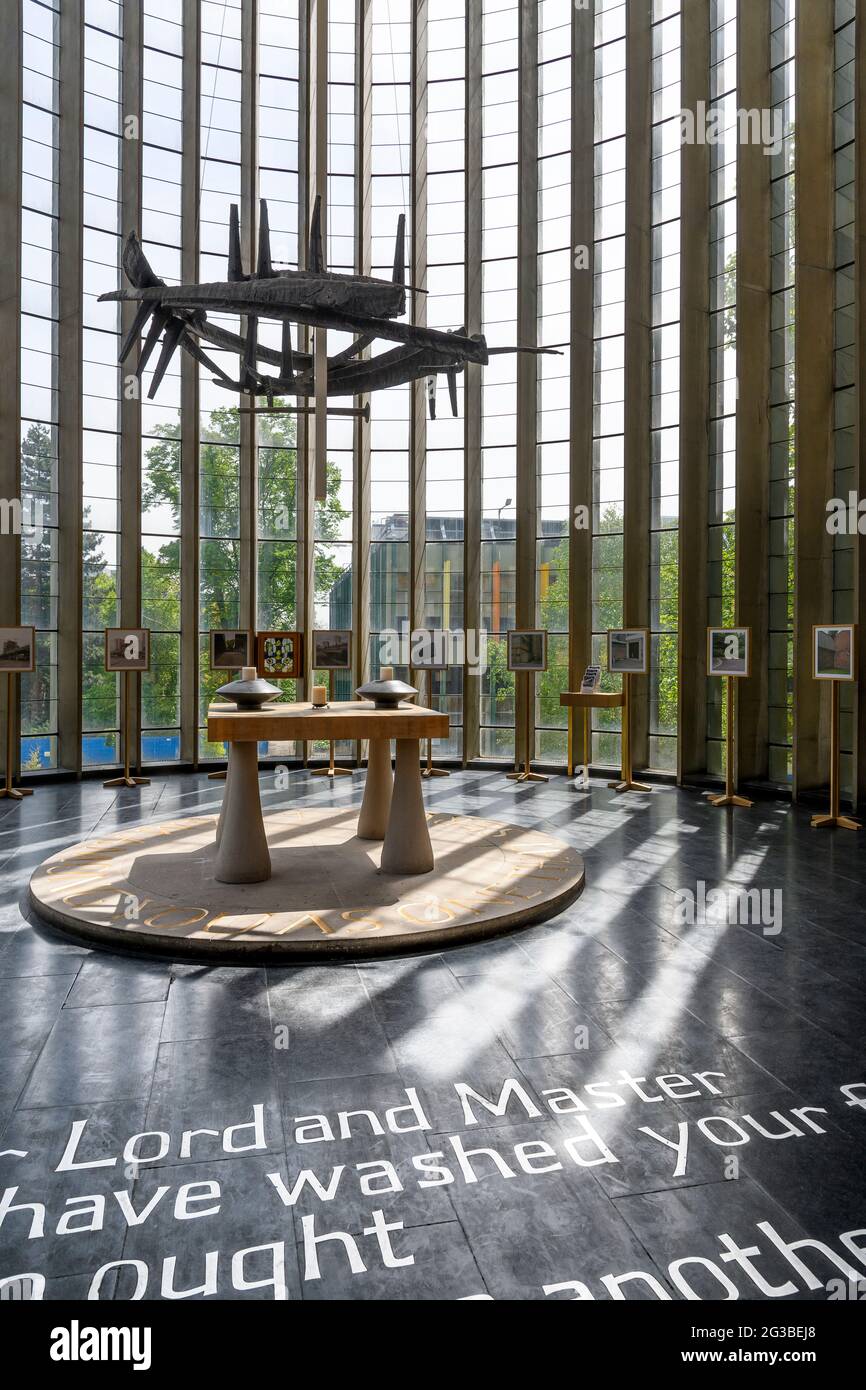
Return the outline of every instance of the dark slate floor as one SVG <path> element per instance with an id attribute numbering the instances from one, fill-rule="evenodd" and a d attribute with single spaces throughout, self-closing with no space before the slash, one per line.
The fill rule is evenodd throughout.
<path id="1" fill-rule="evenodd" d="M 559 919 L 483 946 L 369 964 L 271 969 L 205 968 L 91 953 L 28 921 L 20 910 L 29 874 L 43 858 L 83 837 L 146 820 L 214 810 L 222 787 L 192 774 L 165 778 L 140 791 L 112 794 L 96 783 L 45 787 L 21 806 L 0 802 L 1 1173 L 7 1204 L 44 1203 L 46 1212 L 9 1210 L 0 1229 L 0 1276 L 43 1275 L 46 1298 L 194 1296 L 264 1299 L 289 1298 L 723 1298 L 735 1287 L 742 1298 L 827 1299 L 829 1281 L 866 1275 L 866 1237 L 841 1237 L 866 1227 L 864 1024 L 866 1020 L 866 858 L 860 837 L 844 832 L 812 832 L 805 813 L 769 802 L 731 817 L 674 788 L 618 800 L 600 781 L 586 794 L 562 779 L 519 788 L 496 773 L 471 772 L 434 783 L 425 793 L 435 809 L 499 817 L 556 833 L 585 854 L 588 887 Z M 781 890 L 781 924 L 678 921 L 677 893 L 699 885 Z M 261 778 L 265 801 L 348 802 L 360 799 L 360 775 L 329 787 L 298 774 L 287 794 Z M 461 1082 L 492 1103 L 512 1080 L 499 1114 L 458 1089 Z M 71 1133 L 81 1136 L 70 1161 L 99 1165 L 65 1169 L 60 1162 Z M 253 1107 L 259 1107 L 265 1147 L 257 1146 Z"/>

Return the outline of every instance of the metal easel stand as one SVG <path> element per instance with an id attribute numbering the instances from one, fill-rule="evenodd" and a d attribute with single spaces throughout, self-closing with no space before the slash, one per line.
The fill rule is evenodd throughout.
<path id="1" fill-rule="evenodd" d="M 533 717 L 534 695 L 533 672 L 525 671 L 525 704 L 526 708 L 525 751 L 524 767 L 522 772 L 516 763 L 514 771 L 506 774 L 508 780 L 514 780 L 521 783 L 526 782 L 546 782 L 550 779 L 545 775 L 539 774 L 531 770 L 531 753 L 533 746 L 534 722 Z"/>
<path id="2" fill-rule="evenodd" d="M 150 779 L 131 776 L 130 743 L 130 682 L 131 672 L 125 670 L 122 674 L 124 685 L 122 735 L 124 751 L 124 774 L 118 778 L 111 779 L 103 783 L 104 788 L 145 786 L 150 784 Z"/>
<path id="3" fill-rule="evenodd" d="M 630 728 L 631 690 L 631 675 L 627 673 L 623 675 L 624 693 L 624 704 L 623 708 L 621 742 L 622 748 L 622 768 L 620 780 L 608 783 L 608 787 L 620 793 L 631 792 L 644 792 L 652 790 L 651 786 L 634 781 L 632 771 Z"/>
<path id="4" fill-rule="evenodd" d="M 839 742 L 839 682 L 835 679 L 832 683 L 833 688 L 831 722 L 830 815 L 814 815 L 811 820 L 811 828 L 829 828 L 836 827 L 857 831 L 862 828 L 861 823 L 840 813 Z"/>
<path id="5" fill-rule="evenodd" d="M 726 677 L 728 697 L 726 747 L 726 786 L 725 793 L 721 795 L 705 793 L 712 806 L 734 806 L 748 808 L 752 806 L 753 802 L 736 794 L 736 788 L 734 774 L 735 757 L 734 752 L 735 706 L 736 697 L 735 692 L 736 680 L 733 676 Z"/>
<path id="6" fill-rule="evenodd" d="M 450 773 L 447 769 L 434 767 L 432 760 L 432 738 L 427 738 L 426 764 L 422 769 L 421 774 L 422 778 L 449 777 Z M 427 707 L 432 709 L 432 670 L 427 670 Z"/>
<path id="7" fill-rule="evenodd" d="M 13 693 L 14 688 L 13 679 L 13 671 L 8 671 L 7 676 L 7 719 L 6 742 L 6 765 L 5 786 L 0 789 L 0 799 L 4 798 L 19 801 L 33 794 L 32 788 L 13 787 L 13 767 L 14 727 L 15 723 Z"/>

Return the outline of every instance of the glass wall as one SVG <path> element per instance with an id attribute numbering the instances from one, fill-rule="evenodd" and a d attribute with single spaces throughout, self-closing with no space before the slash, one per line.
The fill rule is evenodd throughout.
<path id="1" fill-rule="evenodd" d="M 564 762 L 567 756 L 567 710 L 560 706 L 560 693 L 569 687 L 569 628 L 570 424 L 570 295 L 572 264 L 571 202 L 571 12 L 554 0 L 544 0 L 539 4 L 538 137 L 538 345 L 556 349 L 558 354 L 538 357 L 537 461 L 536 622 L 548 631 L 548 670 L 536 680 L 536 756 L 543 761 Z"/>
<path id="2" fill-rule="evenodd" d="M 356 191 L 356 37 L 353 7 L 332 7 L 329 18 L 328 95 L 327 266 L 334 272 L 352 274 L 357 268 L 355 225 Z M 353 553 L 354 423 L 351 418 L 331 415 L 327 427 L 327 483 L 325 499 L 316 501 L 314 523 L 314 629 L 350 630 L 353 623 Z M 324 670 L 314 672 L 315 681 L 330 687 L 333 699 L 351 700 L 358 683 L 352 670 Z M 332 356 L 352 347 L 352 334 L 328 333 L 328 354 Z M 354 755 L 355 744 L 345 740 L 336 744 L 336 752 L 342 757 Z M 339 409 L 353 406 L 352 398 L 330 397 L 330 404 Z M 313 751 L 326 752 L 326 744 Z"/>
<path id="3" fill-rule="evenodd" d="M 206 711 L 216 689 L 232 675 L 224 669 L 211 669 L 208 634 L 212 630 L 238 630 L 241 618 L 240 469 L 240 435 L 237 397 L 214 382 L 212 370 L 202 367 L 199 374 L 200 443 L 199 450 L 199 503 L 200 755 L 205 758 L 224 755 L 224 746 L 208 744 L 205 727 Z M 201 7 L 199 275 L 202 281 L 226 279 L 231 205 L 241 203 L 241 71 L 242 67 L 241 0 L 216 0 Z M 237 380 L 239 364 L 236 354 L 209 352 L 229 380 Z M 209 314 L 210 323 L 238 335 L 242 328 L 238 316 Z"/>
<path id="4" fill-rule="evenodd" d="M 296 267 L 298 262 L 299 206 L 298 172 L 299 166 L 298 97 L 299 61 L 299 0 L 259 0 L 257 32 L 258 81 L 257 86 L 258 192 L 268 205 L 272 262 L 277 270 Z M 259 328 L 263 331 L 269 326 L 263 323 Z"/>
<path id="5" fill-rule="evenodd" d="M 606 631 L 624 623 L 624 488 L 626 300 L 627 175 L 639 153 L 651 178 L 650 242 L 634 252 L 651 280 L 650 375 L 629 380 L 637 419 L 649 415 L 645 477 L 652 661 L 648 690 L 649 768 L 673 773 L 685 707 L 678 704 L 680 448 L 680 341 L 682 0 L 649 0 L 650 52 L 628 35 L 628 0 L 596 0 L 592 12 L 554 0 L 386 0 L 329 7 L 326 265 L 337 276 L 361 269 L 391 280 L 399 215 L 406 218 L 407 321 L 458 331 L 478 309 L 466 302 L 480 281 L 480 326 L 493 353 L 480 376 L 480 445 L 465 425 L 464 372 L 456 370 L 457 418 L 452 416 L 446 376 L 435 377 L 435 418 L 413 430 L 412 406 L 434 387 L 430 378 L 370 394 L 370 426 L 332 413 L 328 419 L 326 497 L 307 507 L 299 416 L 262 410 L 251 423 L 237 390 L 247 319 L 211 312 L 210 365 L 193 365 L 176 352 L 153 401 L 147 396 L 161 344 L 154 341 L 139 401 L 117 351 L 132 311 L 98 298 L 122 284 L 122 240 L 134 225 L 154 272 L 177 285 L 195 260 L 199 281 L 227 279 L 233 206 L 237 207 L 245 276 L 256 261 L 259 197 L 267 201 L 272 267 L 292 270 L 305 260 L 307 113 L 303 0 L 141 0 L 140 53 L 123 52 L 123 0 L 85 0 L 63 12 L 63 30 L 75 43 L 60 92 L 60 0 L 24 0 L 21 169 L 20 382 L 22 504 L 39 503 L 43 530 L 21 535 L 22 621 L 38 627 L 37 671 L 22 680 L 21 758 L 26 770 L 55 769 L 59 759 L 95 772 L 121 760 L 118 678 L 104 671 L 103 628 L 131 619 L 140 578 L 140 623 L 152 631 L 152 667 L 141 682 L 142 757 L 150 764 L 225 756 L 206 740 L 205 710 L 233 664 L 211 665 L 210 632 L 352 629 L 362 604 L 370 633 L 369 674 L 380 674 L 382 635 L 415 626 L 463 630 L 468 611 L 487 637 L 487 671 L 465 691 L 461 664 L 431 678 L 429 701 L 450 714 L 450 736 L 434 746 L 436 757 L 513 760 L 516 695 L 505 646 L 518 614 L 518 439 L 538 503 L 519 550 L 536 606 L 524 615 L 549 631 L 549 668 L 536 683 L 535 756 L 560 766 L 566 758 L 566 721 L 558 700 L 568 681 L 570 527 L 577 507 L 591 501 L 590 556 L 592 659 L 606 667 Z M 769 526 L 760 525 L 769 568 L 769 777 L 781 784 L 792 779 L 795 516 L 795 0 L 769 4 L 771 108 L 785 130 L 784 148 L 769 161 L 772 236 Z M 738 132 L 738 0 L 709 0 L 709 292 L 710 373 L 707 622 L 734 623 L 736 546 L 756 543 L 746 516 L 736 534 Z M 855 487 L 857 321 L 854 214 L 854 0 L 834 0 L 833 159 L 835 186 L 834 492 L 844 500 Z M 593 335 L 591 498 L 571 496 L 571 343 Z M 571 229 L 572 175 L 589 178 L 594 188 L 592 324 L 570 321 L 578 264 Z M 835 619 L 856 621 L 856 540 L 845 533 L 834 538 Z M 572 127 L 573 72 L 587 38 L 595 63 L 592 141 Z M 641 55 L 651 98 L 651 128 L 635 146 L 627 129 L 627 67 Z M 724 682 L 711 680 L 707 700 L 706 770 L 721 775 L 726 719 Z M 615 767 L 622 753 L 618 710 L 594 712 L 592 761 Z M 81 497 L 58 486 L 58 441 L 81 440 Z M 81 670 L 58 667 L 58 626 L 81 619 Z M 844 775 L 852 788 L 853 691 L 842 692 Z M 533 420 L 519 419 L 518 363 L 537 376 Z M 59 244 L 61 189 L 65 220 L 81 201 L 81 243 Z M 256 331 L 274 366 L 283 345 L 282 325 L 261 320 Z M 476 592 L 466 593 L 465 537 L 480 534 Z M 349 698 L 362 673 L 309 673 Z M 141 475 L 138 520 L 127 534 L 121 509 Z M 199 202 L 184 220 L 184 181 L 196 160 Z M 82 326 L 60 319 L 60 291 L 81 302 Z M 62 390 L 66 358 L 83 390 L 71 410 Z M 61 121 L 66 149 L 81 141 L 82 164 L 60 169 Z M 480 266 L 467 265 L 467 228 L 480 229 Z M 480 83 L 467 90 L 467 55 L 480 49 Z M 328 330 L 330 355 L 352 348 L 351 336 Z M 66 589 L 80 614 L 65 614 L 60 573 L 75 577 Z M 293 350 L 302 361 L 310 334 L 293 327 Z M 289 743 L 261 750 L 281 759 L 302 751 Z M 362 352 L 384 354 L 394 345 L 379 339 Z M 141 131 L 125 128 L 139 104 L 139 66 Z M 181 675 L 191 708 L 182 728 Z M 360 405 L 356 397 L 329 401 L 338 410 Z M 554 351 L 521 359 L 516 347 Z M 138 557 L 123 538 L 141 532 Z M 74 722 L 81 676 L 81 727 Z"/>
<path id="6" fill-rule="evenodd" d="M 118 287 L 121 237 L 120 179 L 122 154 L 121 60 L 122 6 L 84 1 L 83 293 L 82 371 L 83 377 L 83 504 L 82 603 L 83 653 L 82 690 L 82 767 L 116 764 L 120 755 L 118 677 L 104 670 L 104 628 L 120 622 L 120 527 L 119 504 L 120 448 L 120 369 L 118 365 L 120 314 L 118 303 L 97 303 L 97 295 Z"/>
<path id="7" fill-rule="evenodd" d="M 154 401 L 143 400 L 141 428 L 142 507 L 141 568 L 141 624 L 151 629 L 151 670 L 142 678 L 142 760 L 163 762 L 180 759 L 181 580 L 181 353 L 176 351 Z M 182 10 L 161 0 L 143 0 L 142 240 L 151 268 L 171 285 L 181 282 L 182 214 L 182 155 L 183 37 Z"/>
<path id="8" fill-rule="evenodd" d="M 372 0 L 372 147 L 370 181 L 372 275 L 390 279 L 393 272 L 395 239 L 400 213 L 406 214 L 407 265 L 411 265 L 411 70 L 412 36 L 410 0 Z M 382 633 L 400 633 L 410 622 L 409 549 L 410 462 L 409 449 L 411 399 L 408 385 L 374 393 L 371 398 L 370 446 L 371 546 L 370 569 L 370 679 L 379 677 Z M 370 350 L 376 356 L 390 345 L 380 340 Z M 395 667 L 395 675 L 406 679 L 410 672 L 404 667 Z"/>
<path id="9" fill-rule="evenodd" d="M 465 54 L 465 0 L 442 0 L 432 6 L 427 28 L 428 53 L 426 214 L 427 218 L 427 325 L 451 332 L 465 325 L 465 127 L 466 105 Z M 444 376 L 437 379 L 436 420 L 426 423 L 426 505 L 425 604 L 417 625 L 449 631 L 464 629 L 464 373 L 457 373 L 458 416 L 453 418 Z M 455 666 L 450 670 L 425 677 L 432 685 L 430 707 L 449 712 L 450 738 L 434 742 L 434 755 L 460 758 L 463 750 L 463 667 Z"/>
<path id="10" fill-rule="evenodd" d="M 857 417 L 855 333 L 855 85 L 855 0 L 835 0 L 834 133 L 835 215 L 834 422 L 834 496 L 847 504 L 851 494 L 857 495 Z M 855 574 L 855 537 L 845 534 L 835 536 L 833 563 L 833 620 L 839 622 L 853 622 L 856 617 L 854 592 Z M 854 789 L 853 756 L 856 687 L 844 682 L 840 689 L 841 784 L 843 795 L 852 797 Z"/>
<path id="11" fill-rule="evenodd" d="M 58 700 L 57 635 L 59 616 L 58 546 L 58 465 L 59 109 L 59 1 L 22 0 L 22 82 L 20 354 L 21 501 L 35 523 L 41 515 L 42 531 L 21 529 L 21 623 L 37 627 L 36 672 L 21 677 L 21 766 L 28 771 L 58 766 Z M 65 622 L 76 622 L 76 614 L 65 613 Z"/>
<path id="12" fill-rule="evenodd" d="M 506 632 L 516 624 L 516 527 L 517 357 L 506 354 L 492 357 L 482 376 L 482 487 L 481 628 L 487 632 L 487 669 L 481 680 L 480 755 L 514 758 L 514 676 L 507 671 Z M 517 342 L 518 153 L 519 77 L 519 0 L 483 0 L 482 96 L 482 329 L 491 348 Z"/>
<path id="13" fill-rule="evenodd" d="M 771 7 L 771 98 L 774 117 L 783 121 L 784 139 L 781 152 L 772 156 L 771 189 L 772 211 L 771 234 L 772 267 L 770 427 L 770 509 L 769 706 L 769 773 L 771 782 L 789 783 L 792 775 L 793 698 L 793 607 L 796 426 L 795 395 L 795 72 L 796 0 L 780 0 Z"/>
<path id="14" fill-rule="evenodd" d="M 258 194 L 267 202 L 271 261 L 276 271 L 297 266 L 299 245 L 299 33 L 298 0 L 261 0 L 258 13 L 258 29 L 256 114 Z M 299 626 L 297 579 L 298 549 L 298 417 L 290 413 L 257 416 L 255 439 L 258 511 L 257 550 L 257 630 L 262 631 L 296 631 Z M 259 343 L 275 351 L 282 350 L 282 327 L 274 321 L 259 320 Z M 290 757 L 298 751 L 294 743 L 272 743 L 265 751 L 279 757 Z M 290 699 L 299 698 L 298 681 L 274 680 Z M 275 397 L 276 408 L 295 404 L 293 397 Z M 299 350 L 299 329 L 292 327 L 292 352 Z"/>
<path id="15" fill-rule="evenodd" d="M 605 670 L 602 689 L 618 689 L 620 678 L 607 676 L 607 630 L 623 624 L 625 247 L 626 215 L 626 5 L 620 0 L 602 0 L 596 7 L 595 92 L 595 157 L 594 346 L 592 549 L 592 660 Z M 621 762 L 620 712 L 593 710 L 592 761 L 615 766 Z"/>
<path id="16" fill-rule="evenodd" d="M 708 541 L 708 625 L 733 626 L 736 619 L 736 545 L 737 271 L 737 0 L 713 0 L 711 7 L 710 50 L 710 99 L 720 137 L 710 148 L 710 288 L 710 369 Z M 727 727 L 727 681 L 710 678 L 707 683 L 707 768 L 718 776 L 724 773 L 724 743 Z"/>
<path id="17" fill-rule="evenodd" d="M 677 764 L 678 638 L 679 577 L 678 572 L 680 323 L 681 56 L 681 0 L 654 0 L 652 35 L 652 261 L 650 602 L 651 646 L 649 733 L 649 766 L 675 772 Z"/>

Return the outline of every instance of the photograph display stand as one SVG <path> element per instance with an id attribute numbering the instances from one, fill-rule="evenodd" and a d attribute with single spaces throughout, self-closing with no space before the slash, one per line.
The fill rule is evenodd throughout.
<path id="1" fill-rule="evenodd" d="M 523 771 L 519 771 L 519 764 L 515 763 L 515 770 L 506 774 L 508 779 L 520 782 L 546 782 L 550 779 L 544 775 L 532 771 L 531 767 L 534 729 L 534 680 L 535 672 L 530 670 L 516 671 L 515 676 L 523 675 L 526 717 L 525 728 L 525 754 Z"/>
<path id="2" fill-rule="evenodd" d="M 432 760 L 432 738 L 428 737 L 426 741 L 426 765 L 422 768 L 421 776 L 425 778 L 447 777 L 451 774 L 447 769 L 434 767 Z M 426 704 L 428 708 L 432 708 L 433 688 L 433 670 L 442 668 L 429 668 L 419 668 L 426 673 Z"/>
<path id="3" fill-rule="evenodd" d="M 14 673 L 8 670 L 6 674 L 7 688 L 6 715 L 6 759 L 5 784 L 0 790 L 0 798 L 7 798 L 18 801 L 33 794 L 32 789 L 13 786 L 14 746 L 14 735 L 15 723 L 14 714 L 15 706 L 14 702 L 15 696 Z"/>
<path id="4" fill-rule="evenodd" d="M 624 698 L 622 692 L 606 692 L 596 691 L 563 692 L 560 696 L 560 705 L 568 708 L 568 733 L 567 774 L 569 778 L 575 777 L 573 720 L 575 709 L 583 712 L 583 764 L 580 770 L 580 786 L 584 789 L 588 789 L 590 785 L 589 766 L 591 761 L 591 744 L 590 711 L 594 709 L 605 709 L 622 707 Z"/>
<path id="5" fill-rule="evenodd" d="M 102 784 L 104 788 L 145 786 L 150 784 L 150 779 L 133 776 L 131 772 L 130 743 L 130 680 L 133 673 L 129 671 L 121 672 L 123 684 L 123 705 L 121 730 L 124 752 L 124 774 L 120 777 L 108 780 Z"/>
<path id="6" fill-rule="evenodd" d="M 352 776 L 352 769 L 335 766 L 335 741 L 329 740 L 329 761 L 327 767 L 309 769 L 312 777 L 325 776 L 331 779 L 342 776 Z M 334 679 L 334 672 L 332 668 L 328 672 L 328 691 L 329 701 L 333 701 L 334 697 L 333 683 Z"/>
<path id="7" fill-rule="evenodd" d="M 736 687 L 738 680 L 751 676 L 751 629 L 747 627 L 726 627 L 710 626 L 707 630 L 707 676 L 725 680 L 727 693 L 726 759 L 725 766 L 725 792 L 721 795 L 708 792 L 704 793 L 711 805 L 719 807 L 751 807 L 753 802 L 737 794 L 736 777 L 735 733 L 737 726 L 737 700 Z"/>
<path id="8" fill-rule="evenodd" d="M 620 793 L 651 791 L 651 786 L 634 781 L 632 767 L 631 722 L 631 682 L 634 675 L 649 676 L 649 662 L 650 633 L 648 628 L 632 627 L 609 629 L 607 634 L 608 671 L 612 675 L 621 675 L 623 712 L 621 723 L 621 776 L 619 780 L 609 782 L 608 787 Z"/>
<path id="9" fill-rule="evenodd" d="M 862 829 L 860 822 L 840 813 L 839 740 L 839 705 L 840 701 L 839 690 L 840 681 L 832 680 L 830 759 L 830 814 L 812 816 L 811 823 L 812 828 L 828 828 L 837 827 L 855 831 Z"/>
<path id="10" fill-rule="evenodd" d="M 733 806 L 747 808 L 752 806 L 753 802 L 737 794 L 735 772 L 736 687 L 739 677 L 726 676 L 727 692 L 726 766 L 725 773 L 725 791 L 722 795 L 705 793 L 710 804 L 718 807 Z"/>
<path id="11" fill-rule="evenodd" d="M 631 792 L 644 792 L 653 790 L 650 786 L 633 780 L 630 728 L 631 688 L 631 674 L 627 672 L 622 675 L 623 687 L 622 691 L 623 707 L 621 740 L 622 756 L 621 778 L 617 781 L 608 782 L 608 787 L 620 793 Z"/>

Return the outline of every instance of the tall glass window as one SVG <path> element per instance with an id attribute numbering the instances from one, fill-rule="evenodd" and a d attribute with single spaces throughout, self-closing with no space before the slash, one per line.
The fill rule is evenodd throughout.
<path id="1" fill-rule="evenodd" d="M 180 758 L 181 576 L 181 450 L 180 431 L 181 353 L 176 351 L 155 401 L 142 401 L 142 501 L 141 572 L 142 624 L 151 629 L 151 670 L 142 679 L 142 760 L 168 762 Z M 159 0 L 144 0 L 143 21 L 142 236 L 146 254 L 155 272 L 170 284 L 181 281 L 182 211 L 182 158 L 183 34 L 182 11 Z"/>
<path id="2" fill-rule="evenodd" d="M 517 373 L 516 356 L 504 354 L 491 357 L 482 380 L 482 488 L 481 625 L 488 635 L 487 668 L 481 680 L 480 755 L 514 758 L 514 676 L 507 671 L 506 634 L 516 623 L 516 509 Z M 517 340 L 518 147 L 519 81 L 519 0 L 483 0 L 482 93 L 482 327 L 490 347 L 515 344 Z"/>
<path id="3" fill-rule="evenodd" d="M 592 591 L 593 661 L 607 671 L 606 631 L 623 623 L 624 428 L 625 235 L 626 225 L 626 5 L 620 0 L 602 0 L 596 6 L 595 93 L 595 134 L 594 362 L 592 544 Z M 617 766 L 621 760 L 620 711 L 593 711 L 592 762 Z M 604 675 L 602 689 L 616 690 L 620 679 Z"/>
<path id="4" fill-rule="evenodd" d="M 104 628 L 119 622 L 119 549 L 120 369 L 118 365 L 120 306 L 115 302 L 97 303 L 98 294 L 118 287 L 121 237 L 120 178 L 122 153 L 121 62 L 122 12 L 121 4 L 84 2 L 83 330 L 82 339 L 83 407 L 83 580 L 82 763 L 84 767 L 117 763 L 121 755 L 118 725 L 117 676 L 104 670 Z"/>
<path id="5" fill-rule="evenodd" d="M 258 193 L 268 204 L 272 261 L 275 269 L 297 268 L 299 219 L 298 158 L 299 0 L 258 0 L 258 87 L 257 110 L 258 160 Z M 261 322 L 260 331 L 268 326 Z"/>
<path id="6" fill-rule="evenodd" d="M 399 214 L 407 214 L 407 264 L 411 264 L 410 234 L 411 180 L 411 0 L 372 0 L 372 162 L 370 183 L 372 275 L 388 279 L 393 271 L 395 237 Z M 370 676 L 376 680 L 380 669 L 380 641 L 382 632 L 400 632 L 410 622 L 409 569 L 409 510 L 410 476 L 409 443 L 411 398 L 408 385 L 374 393 L 371 398 L 370 443 L 371 546 L 370 569 Z M 390 345 L 379 340 L 371 350 L 376 355 Z"/>
<path id="7" fill-rule="evenodd" d="M 22 128 L 20 332 L 21 493 L 24 506 L 38 508 L 28 515 L 42 518 L 42 537 L 24 531 L 21 537 L 21 622 L 37 627 L 36 672 L 21 677 L 21 767 L 26 771 L 57 767 L 58 696 L 57 691 L 58 571 L 58 309 L 59 0 L 22 0 L 23 105 Z M 64 621 L 76 622 L 76 615 L 67 613 Z"/>
<path id="8" fill-rule="evenodd" d="M 712 0 L 710 42 L 711 51 L 710 100 L 721 135 L 710 147 L 710 322 L 709 494 L 708 503 L 708 625 L 733 626 L 736 618 L 735 557 L 737 358 L 737 0 Z M 724 775 L 727 682 L 711 678 L 707 682 L 707 769 L 718 776 Z"/>
<path id="9" fill-rule="evenodd" d="M 678 571 L 680 322 L 681 62 L 681 0 L 654 0 L 652 35 L 653 72 L 652 191 L 651 504 L 650 564 L 652 645 L 650 686 L 649 763 L 654 768 L 675 772 L 678 695 L 678 625 L 679 575 Z"/>
<path id="10" fill-rule="evenodd" d="M 332 7 L 329 23 L 328 82 L 328 269 L 350 275 L 356 268 L 355 206 L 356 196 L 356 89 L 355 57 L 356 43 L 354 9 L 350 7 Z M 316 502 L 314 521 L 314 628 L 349 630 L 352 626 L 353 598 L 352 534 L 353 530 L 354 426 L 352 418 L 331 415 L 327 429 L 327 483 L 325 499 Z M 352 700 L 357 683 L 352 670 L 330 671 L 314 672 L 315 682 L 331 686 L 334 700 Z M 338 354 L 352 346 L 353 334 L 329 333 L 328 355 Z M 354 755 L 355 745 L 349 740 L 338 742 L 335 750 L 342 757 Z M 352 407 L 354 398 L 330 397 L 330 405 L 339 408 Z M 315 751 L 326 751 L 327 745 L 319 745 Z"/>
<path id="11" fill-rule="evenodd" d="M 200 753 L 203 758 L 224 756 L 224 746 L 208 744 L 205 727 L 207 708 L 227 672 L 210 669 L 208 631 L 237 628 L 240 620 L 240 461 L 238 401 L 235 396 L 213 380 L 213 371 L 203 367 L 199 374 L 200 428 L 199 468 L 200 498 L 199 626 L 200 630 Z M 241 0 L 214 0 L 201 8 L 200 207 L 200 240 L 199 273 L 201 281 L 225 279 L 227 273 L 230 205 L 241 203 Z M 237 380 L 238 355 L 208 351 L 230 380 Z M 241 322 L 237 316 L 208 314 L 211 325 L 239 334 Z"/>
<path id="12" fill-rule="evenodd" d="M 260 0 L 258 15 L 257 154 L 259 196 L 267 201 L 272 265 L 276 271 L 298 267 L 299 195 L 299 35 L 298 0 Z M 288 414 L 258 416 L 256 445 L 258 502 L 257 565 L 257 626 L 260 631 L 295 631 L 299 626 L 297 583 L 298 520 L 297 416 Z M 282 345 L 281 325 L 262 319 L 258 325 L 259 344 L 278 352 Z M 294 743 L 271 743 L 266 751 L 276 756 L 292 756 L 297 750 Z M 297 681 L 274 681 L 291 700 L 298 697 Z M 278 407 L 296 404 L 294 398 L 278 397 L 273 403 Z M 298 350 L 298 328 L 292 326 L 292 350 Z"/>
<path id="13" fill-rule="evenodd" d="M 570 444 L 570 294 L 572 259 L 571 214 L 571 12 L 554 0 L 542 0 L 539 5 L 538 218 L 538 345 L 556 349 L 559 355 L 538 357 L 536 606 L 538 624 L 548 630 L 548 669 L 536 682 L 536 755 L 544 761 L 565 762 L 567 755 L 567 712 L 560 704 L 560 693 L 569 687 L 569 592 Z"/>
<path id="14" fill-rule="evenodd" d="M 432 6 L 428 21 L 427 150 L 427 322 L 430 327 L 447 331 L 459 330 L 465 323 L 465 120 L 466 98 L 465 63 L 465 0 L 445 0 Z M 428 421 L 426 441 L 426 509 L 425 604 L 418 625 L 449 631 L 464 629 L 464 375 L 457 376 L 458 417 L 453 418 L 444 376 L 438 379 L 436 421 Z M 436 756 L 461 757 L 463 749 L 463 668 L 455 665 L 450 671 L 431 673 L 431 707 L 449 712 L 451 736 L 434 744 Z"/>
<path id="15" fill-rule="evenodd" d="M 793 602 L 796 421 L 795 385 L 795 131 L 796 102 L 795 85 L 796 0 L 778 0 L 771 8 L 771 99 L 774 116 L 783 122 L 784 138 L 781 152 L 772 156 L 771 185 L 772 212 L 771 231 L 772 266 L 770 424 L 770 459 L 771 463 L 769 539 L 770 569 L 769 621 L 769 772 L 771 781 L 785 785 L 792 779 L 793 693 Z"/>
<path id="16" fill-rule="evenodd" d="M 834 423 L 834 496 L 847 502 L 851 493 L 856 496 L 857 443 L 856 428 L 857 417 L 855 336 L 856 332 L 855 301 L 855 5 L 854 0 L 835 0 L 834 125 L 835 217 Z M 834 538 L 833 575 L 833 617 L 836 622 L 853 622 L 856 616 L 854 589 L 855 537 L 844 533 Z M 841 778 L 843 794 L 853 798 L 855 774 L 853 765 L 855 686 L 844 682 L 840 689 Z"/>

